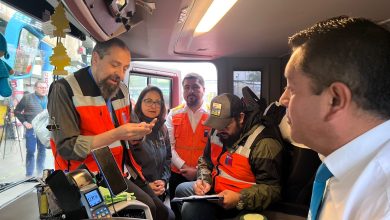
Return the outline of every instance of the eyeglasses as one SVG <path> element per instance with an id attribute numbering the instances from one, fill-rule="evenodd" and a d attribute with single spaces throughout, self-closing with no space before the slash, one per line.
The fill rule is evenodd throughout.
<path id="1" fill-rule="evenodd" d="M 151 99 L 144 99 L 143 102 L 144 102 L 146 106 L 150 107 L 155 104 L 155 106 L 160 107 L 161 107 L 162 103 L 161 100 L 158 100 L 154 101 Z"/>

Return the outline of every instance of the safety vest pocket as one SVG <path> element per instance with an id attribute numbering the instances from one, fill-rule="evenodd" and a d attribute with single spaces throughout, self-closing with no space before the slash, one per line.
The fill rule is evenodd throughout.
<path id="1" fill-rule="evenodd" d="M 181 117 L 175 117 L 172 119 L 172 123 L 174 127 L 174 132 L 175 138 L 178 138 L 180 136 L 182 128 L 183 121 Z"/>

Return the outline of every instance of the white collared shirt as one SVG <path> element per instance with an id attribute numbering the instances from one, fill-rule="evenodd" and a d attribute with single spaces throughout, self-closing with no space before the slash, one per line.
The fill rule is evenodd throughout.
<path id="1" fill-rule="evenodd" d="M 175 145 L 176 141 L 174 135 L 174 127 L 172 123 L 173 111 L 172 111 L 168 114 L 167 119 L 165 125 L 167 126 L 170 139 L 172 156 L 172 164 L 178 168 L 180 169 L 183 165 L 184 165 L 185 161 L 181 159 L 175 149 Z M 187 113 L 193 132 L 195 132 L 197 126 L 201 118 L 204 113 L 207 113 L 207 106 L 206 108 L 204 101 L 202 105 L 202 106 L 194 112 L 185 104 L 184 108 L 180 110 L 180 113 Z"/>
<path id="2" fill-rule="evenodd" d="M 324 220 L 337 220 L 358 219 L 367 220 L 390 219 L 390 123 L 390 119 L 363 134 L 334 152 L 325 158 L 324 162 L 327 166 L 334 176 L 328 182 L 326 191 L 319 219 Z"/>

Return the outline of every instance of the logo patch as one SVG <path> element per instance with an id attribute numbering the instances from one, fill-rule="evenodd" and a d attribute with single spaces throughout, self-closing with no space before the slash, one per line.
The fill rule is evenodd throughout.
<path id="1" fill-rule="evenodd" d="M 213 116 L 220 117 L 221 113 L 222 105 L 223 104 L 217 103 L 214 102 L 211 109 L 211 115 Z"/>

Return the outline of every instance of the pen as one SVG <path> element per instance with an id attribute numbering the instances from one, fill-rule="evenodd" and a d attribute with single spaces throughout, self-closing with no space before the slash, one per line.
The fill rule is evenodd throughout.
<path id="1" fill-rule="evenodd" d="M 201 176 L 201 181 L 202 191 L 203 195 L 205 195 L 204 188 L 204 181 L 203 172 L 202 171 L 200 172 Z"/>

